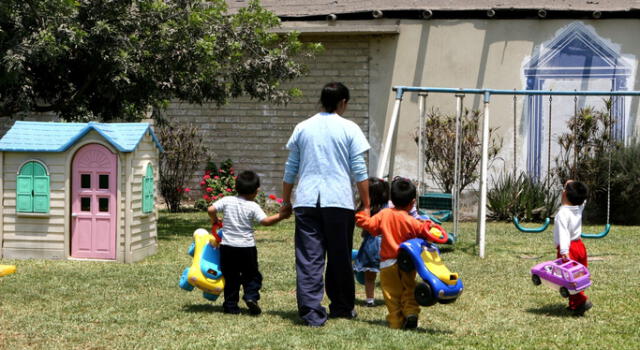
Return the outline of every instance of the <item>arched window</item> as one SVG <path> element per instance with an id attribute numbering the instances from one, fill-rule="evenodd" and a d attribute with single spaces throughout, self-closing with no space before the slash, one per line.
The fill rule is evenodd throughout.
<path id="1" fill-rule="evenodd" d="M 149 213 L 153 211 L 154 207 L 154 181 L 153 168 L 151 164 L 148 164 L 146 170 L 145 176 L 143 177 L 142 188 L 142 209 L 143 213 Z"/>
<path id="2" fill-rule="evenodd" d="M 17 212 L 34 213 L 48 213 L 50 206 L 50 178 L 43 164 L 37 161 L 28 161 L 22 165 L 17 177 L 16 195 L 16 208 Z"/>

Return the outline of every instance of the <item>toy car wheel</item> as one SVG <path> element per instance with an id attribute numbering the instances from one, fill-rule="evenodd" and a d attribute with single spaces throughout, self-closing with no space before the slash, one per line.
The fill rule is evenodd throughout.
<path id="1" fill-rule="evenodd" d="M 418 304 L 422 306 L 430 306 L 434 305 L 437 301 L 437 299 L 434 295 L 431 287 L 427 283 L 421 282 L 416 287 L 414 293 L 415 298 Z"/>
<path id="2" fill-rule="evenodd" d="M 534 274 L 531 277 L 531 279 L 534 285 L 536 285 L 536 286 L 541 284 L 541 280 L 539 276 Z"/>
<path id="3" fill-rule="evenodd" d="M 414 270 L 415 268 L 414 263 L 411 256 L 409 252 L 408 252 L 404 249 L 400 249 L 399 252 L 397 259 L 397 262 L 400 269 L 406 272 L 410 272 Z"/>
<path id="4" fill-rule="evenodd" d="M 216 301 L 218 297 L 218 295 L 213 294 L 205 292 L 203 292 L 203 297 L 208 300 L 211 301 Z"/>
<path id="5" fill-rule="evenodd" d="M 559 291 L 560 291 L 560 295 L 565 298 L 567 298 L 571 295 L 570 294 L 567 288 L 565 287 L 561 287 Z"/>

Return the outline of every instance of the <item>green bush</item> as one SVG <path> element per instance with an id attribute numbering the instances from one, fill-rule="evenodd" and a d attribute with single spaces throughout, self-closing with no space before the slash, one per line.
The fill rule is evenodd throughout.
<path id="1" fill-rule="evenodd" d="M 180 211 L 181 202 L 184 198 L 185 192 L 191 192 L 184 187 L 186 182 L 192 175 L 198 167 L 198 162 L 195 160 L 201 159 L 205 156 L 206 152 L 197 128 L 189 124 L 169 122 L 164 119 L 155 129 L 157 135 L 163 147 L 164 151 L 160 153 L 160 192 L 171 212 L 176 212 Z"/>
<path id="2" fill-rule="evenodd" d="M 611 185 L 608 191 L 609 168 L 608 155 L 594 160 L 597 170 L 596 180 L 598 185 L 590 185 L 590 194 L 583 217 L 586 222 L 602 224 L 606 222 L 607 216 L 607 202 L 610 195 L 610 223 L 616 224 L 635 225 L 640 225 L 640 142 L 634 141 L 630 145 L 613 150 L 611 154 Z"/>
<path id="3" fill-rule="evenodd" d="M 552 179 L 541 181 L 533 178 L 525 173 L 520 173 L 518 176 L 510 172 L 505 172 L 495 182 L 493 188 L 487 193 L 487 200 L 489 211 L 489 217 L 495 220 L 503 220 L 507 221 L 512 220 L 513 216 L 517 216 L 522 221 L 536 221 L 540 222 L 549 217 L 556 211 L 559 205 L 560 191 L 556 181 Z"/>
<path id="4" fill-rule="evenodd" d="M 451 193 L 454 183 L 455 154 L 456 116 L 445 114 L 434 108 L 426 117 L 423 134 L 425 167 L 424 171 L 432 176 L 437 185 L 446 193 Z M 459 137 L 460 143 L 460 179 L 459 188 L 460 192 L 467 186 L 475 182 L 479 176 L 478 165 L 481 159 L 480 119 L 481 113 L 477 110 L 471 111 L 465 110 L 462 116 L 460 126 L 461 132 Z M 489 160 L 494 159 L 502 146 L 502 139 L 495 136 L 495 129 L 491 128 L 489 132 Z M 414 141 L 418 143 L 419 128 L 414 133 Z"/>
<path id="5" fill-rule="evenodd" d="M 634 140 L 630 145 L 617 150 L 612 155 L 611 184 L 611 222 L 630 225 L 640 225 L 640 142 Z M 602 197 L 598 203 L 606 203 Z"/>
<path id="6" fill-rule="evenodd" d="M 601 111 L 588 107 L 581 109 L 576 118 L 572 118 L 566 123 L 570 131 L 560 136 L 559 141 L 561 150 L 556 160 L 556 171 L 561 182 L 571 179 L 582 181 L 588 186 L 590 191 L 583 217 L 584 222 L 601 224 L 607 222 L 607 203 L 610 195 L 611 205 L 610 222 L 618 224 L 640 224 L 640 162 L 640 145 L 635 139 L 630 145 L 626 146 L 610 137 L 610 130 L 613 126 L 613 120 L 610 116 L 611 105 L 610 100 L 605 100 L 606 110 Z M 609 158 L 611 158 L 611 168 L 609 168 Z"/>

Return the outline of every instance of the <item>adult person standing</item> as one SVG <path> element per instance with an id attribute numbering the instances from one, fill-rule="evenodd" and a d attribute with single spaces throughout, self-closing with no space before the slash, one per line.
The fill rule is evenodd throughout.
<path id="1" fill-rule="evenodd" d="M 350 97 L 348 88 L 340 82 L 330 82 L 323 87 L 320 100 L 323 111 L 299 123 L 295 128 L 286 146 L 290 152 L 285 167 L 283 186 L 284 205 L 290 205 L 293 186 L 297 177 L 296 203 L 292 206 L 295 214 L 295 242 L 297 298 L 298 313 L 306 325 L 317 327 L 324 325 L 328 317 L 352 318 L 356 316 L 354 308 L 355 298 L 355 288 L 351 260 L 355 220 L 352 178 L 355 182 L 365 210 L 369 211 L 368 174 L 364 156 L 370 147 L 367 139 L 357 124 L 342 117 Z M 325 289 L 330 302 L 328 314 L 321 304 Z M 323 281 L 326 255 L 326 274 Z"/>

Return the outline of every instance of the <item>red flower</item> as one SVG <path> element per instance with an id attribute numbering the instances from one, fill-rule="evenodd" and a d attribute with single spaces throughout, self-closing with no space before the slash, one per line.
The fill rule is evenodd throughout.
<path id="1" fill-rule="evenodd" d="M 281 198 L 277 198 L 276 201 L 277 203 L 282 204 L 283 203 L 283 199 Z"/>
<path id="2" fill-rule="evenodd" d="M 206 184 L 206 180 L 205 182 L 204 180 L 200 182 L 200 185 L 204 186 Z"/>
<path id="3" fill-rule="evenodd" d="M 224 173 L 225 172 L 224 169 L 220 168 L 222 169 L 219 169 L 220 174 L 221 173 Z"/>
<path id="4" fill-rule="evenodd" d="M 203 176 L 203 180 L 204 178 L 205 180 L 210 178 L 210 175 L 208 174 L 206 174 Z"/>
<path id="5" fill-rule="evenodd" d="M 183 189 L 179 187 L 176 189 L 178 193 L 180 193 L 184 190 Z"/>
<path id="6" fill-rule="evenodd" d="M 205 175 L 210 175 L 211 173 L 211 171 L 210 170 L 206 170 L 205 173 Z"/>
<path id="7" fill-rule="evenodd" d="M 232 192 L 232 189 L 231 188 L 227 188 L 226 191 L 228 192 Z"/>
<path id="8" fill-rule="evenodd" d="M 277 198 L 275 194 L 270 194 L 269 197 L 271 200 L 276 200 Z"/>
<path id="9" fill-rule="evenodd" d="M 209 187 L 208 188 L 207 186 L 206 191 L 210 193 L 211 192 L 213 191 L 213 188 Z"/>
<path id="10" fill-rule="evenodd" d="M 220 178 L 220 177 L 216 175 L 215 177 L 214 175 L 214 179 L 216 179 L 216 180 Z"/>
<path id="11" fill-rule="evenodd" d="M 184 188 L 184 192 L 189 192 L 192 190 L 189 188 Z"/>
<path id="12" fill-rule="evenodd" d="M 210 197 L 209 196 L 205 194 L 205 195 L 202 196 L 203 199 L 207 201 L 211 200 L 210 199 Z"/>
<path id="13" fill-rule="evenodd" d="M 218 196 L 213 196 L 213 199 L 216 200 L 218 199 Z"/>

